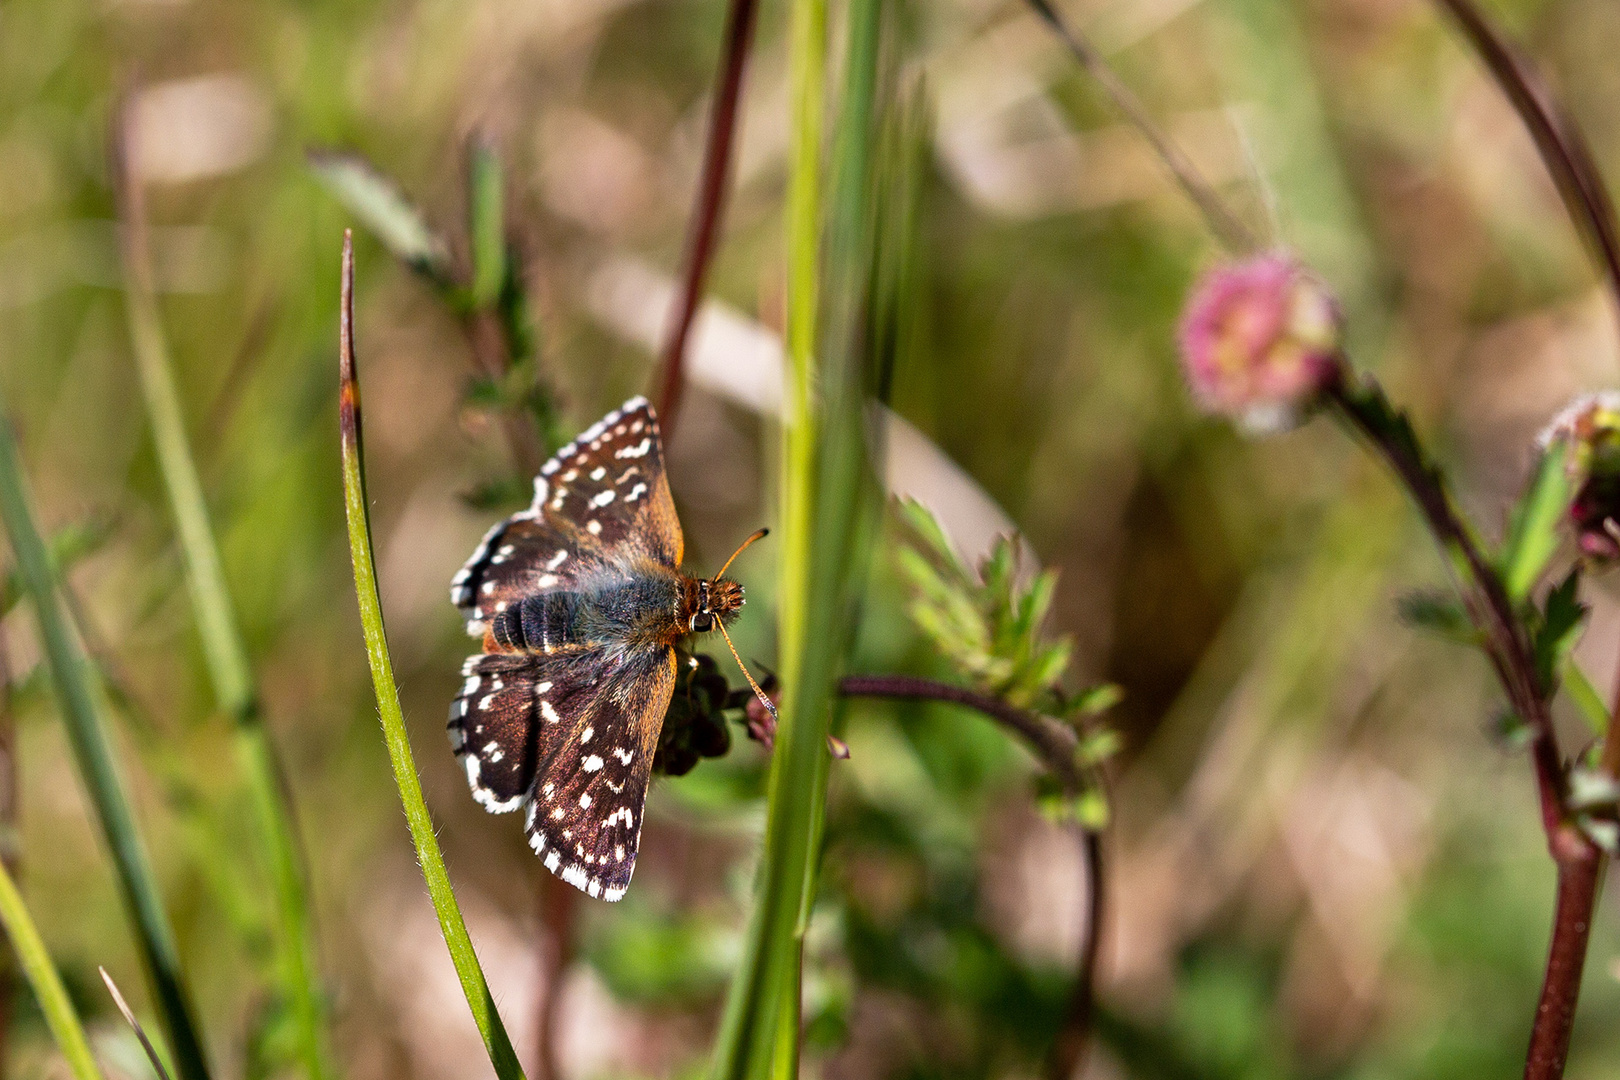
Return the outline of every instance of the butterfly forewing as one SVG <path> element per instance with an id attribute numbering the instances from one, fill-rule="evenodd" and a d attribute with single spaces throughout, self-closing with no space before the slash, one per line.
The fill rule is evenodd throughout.
<path id="1" fill-rule="evenodd" d="M 580 711 L 563 713 L 568 735 L 551 750 L 538 775 L 526 819 L 530 844 L 549 870 L 592 896 L 616 901 L 623 895 L 634 869 L 653 757 L 674 684 L 674 652 L 665 646 L 625 652 L 619 665 L 594 686 L 595 694 L 574 697 L 564 709 L 577 703 Z"/>
<path id="2" fill-rule="evenodd" d="M 654 412 L 645 399 L 635 398 L 588 429 L 544 465 L 536 482 L 535 512 L 566 521 L 610 552 L 641 553 L 671 568 L 678 566 L 683 554 L 682 536 L 666 477 L 660 436 Z"/>

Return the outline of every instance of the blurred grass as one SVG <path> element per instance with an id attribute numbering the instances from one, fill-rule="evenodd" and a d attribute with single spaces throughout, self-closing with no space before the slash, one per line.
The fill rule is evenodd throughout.
<path id="1" fill-rule="evenodd" d="M 9 870 L 0 862 L 0 917 L 19 964 L 27 978 L 56 1042 L 76 1080 L 101 1080 L 102 1074 L 95 1060 L 82 1025 L 54 964 Z"/>
<path id="2" fill-rule="evenodd" d="M 259 843 L 268 868 L 278 921 L 277 940 L 279 991 L 291 1000 L 299 1057 L 310 1080 L 325 1080 L 332 1075 L 302 853 L 283 770 L 262 712 L 257 687 L 226 584 L 202 486 L 187 436 L 164 328 L 156 306 L 140 164 L 125 151 L 125 160 L 116 163 L 126 312 L 134 354 L 159 465 L 175 522 L 200 638 L 218 705 L 234 724 L 237 757 L 259 832 Z M 132 135 L 130 118 L 120 117 L 113 142 L 122 148 Z"/>
<path id="3" fill-rule="evenodd" d="M 173 928 L 138 833 L 89 685 L 93 676 L 62 609 L 45 548 L 29 506 L 15 439 L 4 401 L 0 397 L 0 509 L 13 552 L 39 624 L 62 721 L 67 730 L 83 782 L 96 811 L 112 859 L 127 912 L 153 989 L 178 1070 L 188 1080 L 206 1080 L 209 1074 L 186 983 L 180 966 Z"/>
<path id="4" fill-rule="evenodd" d="M 1043 566 L 1059 570 L 1051 628 L 1073 637 L 1076 674 L 1124 685 L 1112 849 L 1118 942 L 1103 976 L 1098 1068 L 1135 1076 L 1217 1074 L 1188 1049 L 1277 1041 L 1257 1066 L 1307 1078 L 1511 1075 L 1518 1067 L 1551 898 L 1522 762 L 1491 741 L 1488 673 L 1469 653 L 1402 627 L 1392 601 L 1445 575 L 1389 480 L 1320 424 L 1256 445 L 1195 418 L 1178 388 L 1171 343 L 1182 289 L 1213 252 L 1205 232 L 1097 94 L 1019 4 L 917 6 L 902 35 L 902 57 L 925 71 L 932 98 L 910 316 L 922 345 L 893 368 L 893 403 L 1008 509 Z M 587 422 L 644 385 L 652 356 L 597 313 L 594 271 L 607 256 L 678 268 L 723 5 L 717 0 L 511 9 L 437 2 L 219 5 L 14 1 L 0 43 L 0 367 L 48 533 L 105 514 L 112 536 L 70 569 L 77 593 L 227 848 L 255 851 L 251 811 L 229 787 L 230 727 L 220 723 L 128 351 L 102 139 L 116 69 L 134 63 L 152 86 L 212 73 L 243 79 L 271 117 L 257 155 L 217 173 L 151 183 L 159 307 L 230 594 L 312 838 L 312 875 L 344 1073 L 357 1078 L 459 1076 L 482 1054 L 412 861 L 356 640 L 333 444 L 331 240 L 349 218 L 306 173 L 309 144 L 359 151 L 409 195 L 455 273 L 472 269 L 464 147 L 475 130 L 500 150 L 513 258 L 545 335 L 535 354 L 565 425 Z M 1272 187 L 1281 240 L 1305 247 L 1355 303 L 1356 353 L 1417 411 L 1468 510 L 1496 538 L 1537 428 L 1572 392 L 1616 377 L 1594 278 L 1515 119 L 1452 28 L 1424 5 L 1260 3 L 1166 10 L 1138 3 L 1063 6 L 1221 188 L 1265 221 L 1251 171 Z M 1063 1003 L 1074 876 L 1029 809 L 1029 762 L 982 721 L 927 706 L 854 703 L 844 732 L 855 756 L 836 770 L 805 974 L 808 1067 L 860 1078 L 980 1078 L 1034 1069 Z M 471 801 L 438 728 L 466 642 L 443 587 L 495 515 L 459 498 L 513 472 L 504 434 L 467 395 L 476 366 L 438 291 L 362 234 L 360 320 L 367 342 L 367 463 L 377 560 L 402 704 L 445 856 L 520 1056 L 534 998 L 532 853 Z M 574 1080 L 691 1070 L 709 1052 L 720 973 L 734 969 L 763 805 L 764 757 L 740 738 L 731 757 L 655 786 L 632 911 L 583 911 L 584 958 L 566 980 L 563 1061 Z M 55 722 L 26 609 L 4 623 L 17 662 L 22 851 L 39 928 L 75 993 L 104 959 L 139 999 L 135 953 Z M 254 1031 L 281 1038 L 232 915 L 133 737 L 130 787 L 222 1071 Z M 781 328 L 787 5 L 762 6 L 734 196 L 712 277 L 715 295 L 766 328 Z M 694 564 L 709 567 L 774 509 L 775 437 L 753 415 L 694 391 L 669 462 Z M 1566 94 L 1606 170 L 1620 164 L 1620 88 L 1610 76 L 1620 17 L 1605 0 L 1489 3 Z M 905 591 L 888 559 L 876 561 L 850 666 L 950 678 L 904 618 Z M 1612 906 L 1603 906 L 1570 1075 L 1605 1076 L 1619 1057 Z M 774 540 L 738 564 L 750 598 L 736 643 L 746 659 L 776 668 Z M 1616 651 L 1613 582 L 1589 586 L 1598 611 L 1576 658 L 1605 696 Z M 9 1025 L 8 1061 L 21 1073 L 51 1053 L 41 1014 L 25 1000 Z M 107 1006 L 88 992 L 77 999 L 93 1033 Z"/>

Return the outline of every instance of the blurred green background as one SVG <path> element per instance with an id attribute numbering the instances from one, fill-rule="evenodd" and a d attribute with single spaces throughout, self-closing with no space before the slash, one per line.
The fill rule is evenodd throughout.
<path id="1" fill-rule="evenodd" d="M 0 377 L 45 524 L 101 533 L 69 578 L 119 706 L 109 711 L 221 1076 L 287 1073 L 283 1018 L 268 986 L 270 908 L 223 718 L 215 712 L 130 352 L 106 148 L 117 101 L 129 102 L 164 317 L 229 580 L 303 824 L 340 1063 L 350 1078 L 489 1075 L 400 821 L 362 651 L 342 522 L 336 427 L 337 252 L 349 216 L 310 174 L 308 148 L 352 149 L 398 181 L 466 264 L 467 147 L 482 137 L 506 163 L 507 220 L 538 332 L 540 371 L 569 434 L 649 384 L 648 291 L 620 288 L 628 267 L 669 276 L 679 267 L 725 9 L 717 0 L 256 0 L 7 0 L 0 8 Z M 1525 762 L 1491 735 L 1498 694 L 1477 656 L 1399 625 L 1395 597 L 1445 580 L 1431 544 L 1387 475 L 1329 423 L 1254 442 L 1195 414 L 1178 382 L 1172 339 L 1184 289 L 1217 252 L 1154 158 L 1018 2 L 938 0 L 908 8 L 903 60 L 934 103 L 913 353 L 895 374 L 893 404 L 998 503 L 1061 582 L 1051 629 L 1076 639 L 1075 681 L 1122 685 L 1097 1033 L 1087 1078 L 1486 1077 L 1519 1073 L 1547 942 L 1553 882 Z M 1498 90 L 1431 6 L 1418 0 L 1076 0 L 1064 7 L 1252 220 L 1319 269 L 1345 303 L 1353 355 L 1409 405 L 1478 522 L 1495 531 L 1528 466 L 1530 437 L 1574 392 L 1615 383 L 1615 321 L 1532 147 Z M 834 767 L 824 881 L 805 976 L 811 1073 L 833 1079 L 1033 1077 L 1060 1020 L 1083 930 L 1083 869 L 1070 841 L 1036 811 L 1029 757 L 983 720 L 941 707 L 858 703 L 847 714 L 851 761 Z M 512 473 L 498 418 L 478 401 L 467 332 L 432 290 L 360 230 L 358 323 L 381 589 L 423 781 L 494 994 L 533 1077 L 543 987 L 543 873 L 514 824 L 475 805 L 441 731 L 468 642 L 447 599 L 448 580 L 500 511 L 467 497 Z M 655 785 L 636 883 L 621 905 L 577 904 L 554 1053 L 564 1078 L 692 1075 L 702 1067 L 741 933 L 762 809 L 763 754 L 736 729 L 732 755 Z M 10 764 L 24 890 L 110 1064 L 147 1075 L 94 973 L 104 963 L 142 1009 L 145 986 L 22 605 L 1 623 L 12 690 Z M 748 78 L 736 178 L 712 291 L 752 333 L 780 329 L 787 101 L 782 4 L 765 4 Z M 775 427 L 726 393 L 721 375 L 689 392 L 668 463 L 694 566 L 709 571 L 774 509 Z M 1620 169 L 1620 8 L 1605 0 L 1516 0 L 1488 6 L 1547 69 L 1609 172 Z M 1604 899 L 1592 948 L 1570 1075 L 1620 1078 L 1620 972 L 1613 903 Z M 910 627 L 895 567 L 880 558 L 858 635 L 857 670 L 951 675 Z M 2 1029 L 7 1075 L 61 1076 L 43 1021 L 21 989 Z M 737 644 L 770 666 L 772 547 L 764 543 L 733 569 L 751 592 Z M 1600 688 L 1616 681 L 1620 594 L 1600 576 L 1580 660 Z"/>

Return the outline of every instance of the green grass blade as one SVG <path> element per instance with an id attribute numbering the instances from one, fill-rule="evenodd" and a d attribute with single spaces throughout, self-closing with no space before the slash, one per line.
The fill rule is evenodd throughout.
<path id="1" fill-rule="evenodd" d="M 102 1074 L 93 1056 L 84 1030 L 57 970 L 9 871 L 0 860 L 0 918 L 53 1037 L 77 1080 L 101 1080 Z"/>
<path id="2" fill-rule="evenodd" d="M 821 104 L 826 71 L 826 9 L 818 0 L 806 0 L 793 8 L 790 53 L 795 106 L 794 165 L 789 190 L 788 400 L 784 426 L 783 545 L 779 599 L 779 671 L 784 691 L 768 790 L 768 814 L 756 901 L 741 967 L 732 987 L 715 1056 L 715 1080 L 793 1080 L 799 1069 L 803 945 L 815 897 L 830 760 L 827 743 L 837 677 L 852 636 L 856 599 L 852 586 L 865 562 L 860 549 L 879 508 L 867 453 L 864 406 L 872 358 L 886 347 L 887 337 L 873 329 L 873 165 L 878 136 L 881 6 L 878 0 L 859 0 L 851 5 L 845 75 L 828 188 L 823 192 Z"/>
<path id="3" fill-rule="evenodd" d="M 346 230 L 343 251 L 341 333 L 341 408 L 342 466 L 346 514 L 358 601 L 374 688 L 387 749 L 421 868 L 461 985 L 499 1080 L 520 1080 L 524 1076 L 503 1024 L 496 1009 L 456 900 L 418 777 L 395 684 L 377 586 L 364 481 L 359 388 L 353 348 L 353 261 L 351 233 Z"/>
<path id="4" fill-rule="evenodd" d="M 128 177 L 120 184 L 126 308 L 136 366 L 152 430 L 156 455 L 175 521 L 202 647 L 218 704 L 236 723 L 235 747 L 269 869 L 277 919 L 278 980 L 288 1000 L 300 1059 L 310 1080 L 325 1080 L 334 1075 L 326 1042 L 322 1002 L 303 863 L 280 766 L 260 710 L 258 692 L 226 582 L 197 467 L 190 448 L 167 340 L 155 299 L 138 181 Z"/>
<path id="5" fill-rule="evenodd" d="M 88 666 L 78 641 L 70 631 L 54 581 L 46 550 L 28 502 L 10 421 L 0 416 L 0 508 L 26 590 L 34 602 L 44 648 L 69 741 L 114 862 L 118 880 L 152 984 L 155 999 L 182 1080 L 207 1080 L 209 1074 L 180 966 L 173 933 L 102 728 L 91 687 Z"/>
<path id="6" fill-rule="evenodd" d="M 793 114 L 790 134 L 792 165 L 786 209 L 787 256 L 786 371 L 780 581 L 778 602 L 780 679 L 785 687 L 768 784 L 768 815 L 755 905 L 745 939 L 744 956 L 730 988 L 715 1052 L 713 1080 L 742 1080 L 796 1067 L 798 1002 L 778 1000 L 782 971 L 797 972 L 803 943 L 795 934 L 811 833 L 809 817 L 826 774 L 826 715 L 806 712 L 804 651 L 810 624 L 818 420 L 815 353 L 818 323 L 822 194 L 823 99 L 827 58 L 827 14 L 825 0 L 793 0 L 789 17 L 789 75 Z M 782 1027 L 782 1049 L 775 1046 L 778 1027 Z"/>

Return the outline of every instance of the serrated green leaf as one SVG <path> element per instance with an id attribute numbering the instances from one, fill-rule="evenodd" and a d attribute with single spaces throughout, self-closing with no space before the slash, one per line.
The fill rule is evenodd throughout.
<path id="1" fill-rule="evenodd" d="M 308 156 L 309 167 L 322 185 L 375 235 L 394 256 L 413 268 L 445 284 L 449 279 L 449 259 L 447 246 L 429 227 L 419 212 L 402 193 L 396 184 L 358 154 L 314 150 Z"/>
<path id="2" fill-rule="evenodd" d="M 1123 745 L 1121 736 L 1111 729 L 1100 728 L 1086 734 L 1081 740 L 1076 750 L 1075 759 L 1083 767 L 1093 767 L 1105 761 L 1119 751 Z"/>
<path id="3" fill-rule="evenodd" d="M 1085 689 L 1070 702 L 1064 711 L 1066 716 L 1071 717 L 1093 716 L 1103 713 L 1121 701 L 1124 695 L 1123 689 L 1116 684 L 1103 683 Z"/>
<path id="4" fill-rule="evenodd" d="M 902 518 L 911 531 L 927 545 L 930 554 L 954 575 L 964 582 L 970 579 L 967 569 L 961 562 L 953 546 L 933 513 L 919 502 L 909 497 L 896 500 Z"/>
<path id="5" fill-rule="evenodd" d="M 1504 587 L 1515 604 L 1524 602 L 1558 547 L 1560 525 L 1567 514 L 1575 492 L 1566 468 L 1567 444 L 1556 440 L 1539 459 L 1528 488 L 1515 507 L 1499 561 Z"/>
<path id="6" fill-rule="evenodd" d="M 1549 692 L 1556 688 L 1558 673 L 1562 670 L 1566 656 L 1577 640 L 1588 608 L 1578 601 L 1579 570 L 1575 569 L 1548 594 L 1540 622 L 1533 635 L 1532 643 L 1537 673 L 1543 689 Z"/>

